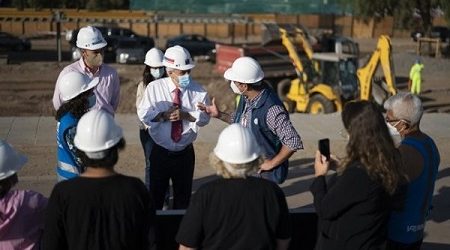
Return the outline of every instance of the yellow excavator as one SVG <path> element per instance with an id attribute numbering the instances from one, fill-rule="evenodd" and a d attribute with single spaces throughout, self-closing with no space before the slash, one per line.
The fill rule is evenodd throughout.
<path id="1" fill-rule="evenodd" d="M 381 105 L 387 97 L 396 93 L 396 89 L 393 66 L 391 56 L 392 52 L 389 36 L 381 36 L 378 41 L 377 47 L 368 61 L 365 66 L 358 69 L 358 57 L 356 53 L 349 54 L 338 51 L 323 53 L 313 53 L 310 45 L 303 32 L 297 30 L 294 35 L 283 28 L 279 27 L 279 32 L 282 43 L 286 48 L 297 73 L 298 77 L 292 80 L 288 79 L 282 81 L 276 86 L 279 94 L 281 89 L 289 89 L 285 96 L 281 97 L 285 106 L 289 112 L 324 113 L 329 113 L 342 110 L 343 105 L 347 102 L 353 100 L 374 100 Z M 374 78 L 375 72 L 379 64 L 382 64 L 386 82 L 381 83 Z M 294 45 L 295 43 L 299 43 L 306 55 L 306 62 L 310 61 L 308 69 L 305 66 L 305 59 L 301 60 Z"/>

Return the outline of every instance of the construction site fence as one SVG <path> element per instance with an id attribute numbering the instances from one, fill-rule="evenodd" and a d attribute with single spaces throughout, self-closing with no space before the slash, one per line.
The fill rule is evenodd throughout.
<path id="1" fill-rule="evenodd" d="M 353 16 L 342 16 L 331 14 L 234 14 L 227 15 L 219 14 L 193 14 L 159 13 L 140 11 L 129 11 L 121 10 L 96 12 L 70 9 L 56 10 L 30 10 L 26 9 L 22 11 L 10 8 L 0 8 L 0 30 L 18 35 L 37 36 L 44 34 L 53 34 L 56 30 L 57 22 L 60 22 L 62 31 L 70 30 L 89 25 L 101 25 L 121 27 L 131 29 L 137 34 L 159 38 L 167 38 L 182 34 L 196 33 L 211 38 L 234 41 L 236 39 L 242 39 L 246 40 L 252 37 L 260 37 L 263 23 L 277 23 L 301 25 L 309 29 L 312 33 L 324 30 L 329 30 L 339 34 L 356 38 L 375 38 L 382 34 L 386 34 L 395 37 L 408 37 L 411 31 L 395 27 L 395 21 L 393 17 L 387 17 L 377 22 L 373 20 L 365 21 Z M 447 25 L 447 21 L 442 18 L 435 18 L 434 25 Z"/>

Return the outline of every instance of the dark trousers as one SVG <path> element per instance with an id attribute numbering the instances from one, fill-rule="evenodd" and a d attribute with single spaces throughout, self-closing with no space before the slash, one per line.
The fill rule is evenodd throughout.
<path id="1" fill-rule="evenodd" d="M 149 134 L 147 129 L 139 129 L 139 134 L 142 147 L 143 147 L 145 159 L 145 185 L 149 190 L 150 186 L 150 156 L 154 142 L 150 135 Z"/>
<path id="2" fill-rule="evenodd" d="M 155 143 L 150 156 L 151 171 L 150 178 L 150 192 L 152 193 L 156 209 L 162 209 L 166 192 L 169 185 L 169 180 L 172 180 L 173 190 L 173 209 L 185 209 L 188 207 L 192 188 L 192 183 L 195 161 L 195 155 L 193 146 L 191 144 L 181 151 L 177 152 L 168 151 L 168 150 L 160 146 Z"/>

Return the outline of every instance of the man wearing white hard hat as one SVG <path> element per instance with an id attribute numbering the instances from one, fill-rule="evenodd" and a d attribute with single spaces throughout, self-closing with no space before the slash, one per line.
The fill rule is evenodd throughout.
<path id="1" fill-rule="evenodd" d="M 209 123 L 210 116 L 196 107 L 197 103 L 209 103 L 209 98 L 206 92 L 200 84 L 193 80 L 190 74 L 195 65 L 189 52 L 181 46 L 175 46 L 167 49 L 164 55 L 163 61 L 168 77 L 153 81 L 147 87 L 137 111 L 139 118 L 149 129 L 149 133 L 155 143 L 150 156 L 151 171 L 150 176 L 150 189 L 153 195 L 157 210 L 162 208 L 166 191 L 171 179 L 173 186 L 174 202 L 173 209 L 185 209 L 188 205 L 191 194 L 192 182 L 195 160 L 195 153 L 192 145 L 196 138 L 200 127 L 204 126 Z"/>
<path id="2" fill-rule="evenodd" d="M 289 215 L 286 201 L 283 191 L 273 182 L 252 176 L 259 168 L 263 160 L 261 148 L 256 142 L 250 129 L 245 128 L 235 123 L 224 129 L 219 136 L 217 144 L 210 156 L 210 164 L 216 171 L 220 178 L 205 184 L 193 195 L 192 200 L 182 220 L 175 240 L 180 244 L 180 249 L 275 249 L 282 250 L 287 249 L 291 233 L 290 229 Z"/>
<path id="3" fill-rule="evenodd" d="M 91 78 L 98 77 L 99 79 L 99 83 L 94 91 L 96 98 L 96 104 L 94 109 L 103 109 L 114 115 L 119 103 L 120 91 L 120 81 L 117 71 L 113 68 L 103 63 L 104 59 L 104 51 L 107 44 L 101 33 L 97 28 L 91 26 L 87 26 L 80 29 L 77 35 L 77 40 L 76 45 L 81 51 L 81 58 L 77 61 L 65 67 L 60 73 L 57 80 L 53 97 L 53 103 L 55 110 L 58 110 L 63 101 L 58 86 L 60 83 L 62 77 L 69 72 L 75 71 L 86 75 Z"/>
<path id="4" fill-rule="evenodd" d="M 39 243 L 44 225 L 44 214 L 48 199 L 39 193 L 29 190 L 20 190 L 12 188 L 19 182 L 17 174 L 27 161 L 27 158 L 16 150 L 4 140 L 0 139 L 0 249 L 4 250 L 11 249 L 39 249 Z"/>
<path id="5" fill-rule="evenodd" d="M 258 62 L 252 58 L 248 57 L 240 57 L 233 62 L 232 67 L 227 70 L 224 74 L 224 78 L 229 81 L 230 87 L 235 94 L 241 95 L 239 103 L 235 112 L 231 114 L 224 113 L 217 108 L 213 99 L 211 106 L 199 104 L 199 108 L 214 117 L 222 120 L 228 123 L 239 123 L 245 127 L 250 128 L 255 136 L 257 143 L 262 146 L 263 152 L 266 159 L 261 165 L 258 174 L 260 177 L 265 178 L 280 184 L 284 182 L 288 174 L 288 160 L 298 149 L 303 149 L 303 145 L 300 137 L 290 121 L 288 112 L 284 108 L 283 104 L 275 92 L 263 83 L 264 74 Z"/>

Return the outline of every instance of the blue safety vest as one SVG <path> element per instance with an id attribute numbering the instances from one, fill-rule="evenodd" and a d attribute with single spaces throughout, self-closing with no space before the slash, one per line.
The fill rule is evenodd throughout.
<path id="1" fill-rule="evenodd" d="M 434 188 L 440 162 L 440 157 L 436 146 L 433 140 L 428 136 L 424 139 L 422 139 L 407 137 L 402 141 L 402 144 L 410 146 L 416 149 L 421 154 L 424 163 L 422 172 L 419 177 L 406 184 L 406 196 L 405 202 L 401 211 L 393 211 L 390 217 L 388 229 L 388 238 L 391 240 L 402 243 L 407 244 L 413 243 L 423 239 L 423 235 L 426 217 L 430 212 Z"/>
<path id="2" fill-rule="evenodd" d="M 73 142 L 67 143 L 66 137 L 68 133 L 75 133 L 75 131 L 78 121 L 72 114 L 68 112 L 62 116 L 60 120 L 57 125 L 56 135 L 57 139 L 57 147 L 58 145 L 57 154 L 57 167 L 56 169 L 57 173 L 58 181 L 60 181 L 76 177 L 81 173 L 81 167 L 77 162 L 73 153 L 70 148 L 70 145 L 73 145 Z M 69 137 L 73 138 L 73 134 L 71 137 L 69 134 Z"/>
<path id="3" fill-rule="evenodd" d="M 269 110 L 272 106 L 277 105 L 284 107 L 283 104 L 275 93 L 269 89 L 265 89 L 253 110 L 252 108 L 251 115 L 250 126 L 258 144 L 262 147 L 265 156 L 269 159 L 273 158 L 281 150 L 282 144 L 278 136 L 271 131 L 266 122 L 266 116 Z M 287 160 L 277 166 L 270 171 L 270 179 L 279 184 L 283 183 L 287 177 L 288 173 L 288 162 Z M 245 101 L 242 96 L 236 111 L 236 115 L 234 119 L 234 123 L 239 123 L 243 114 L 245 106 Z"/>

